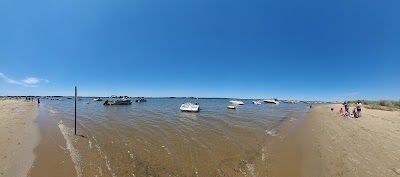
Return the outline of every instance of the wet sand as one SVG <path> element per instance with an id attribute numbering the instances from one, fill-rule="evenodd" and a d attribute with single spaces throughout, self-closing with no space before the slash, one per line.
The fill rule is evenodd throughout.
<path id="1" fill-rule="evenodd" d="M 50 176 L 57 176 L 61 177 L 64 176 L 66 177 L 77 176 L 74 163 L 71 158 L 70 153 L 67 148 L 67 144 L 58 126 L 56 120 L 51 119 L 49 115 L 42 109 L 41 109 L 38 117 L 35 122 L 37 123 L 40 129 L 41 137 L 42 137 L 38 146 L 34 150 L 35 154 L 37 154 L 36 158 L 29 172 L 29 176 L 35 177 Z"/>
<path id="2" fill-rule="evenodd" d="M 378 176 L 387 177 L 400 177 L 400 111 L 388 111 L 365 109 L 362 110 L 363 117 L 358 119 L 352 118 L 348 119 L 338 115 L 337 112 L 342 105 L 337 104 L 335 105 L 323 105 L 313 108 L 307 117 L 305 126 L 301 135 L 304 162 L 302 166 L 303 170 L 303 176 L 328 177 L 333 176 L 356 177 Z M 331 112 L 330 108 L 334 108 L 335 112 Z M 355 108 L 351 106 L 350 110 Z"/>
<path id="3" fill-rule="evenodd" d="M 279 126 L 275 136 L 267 146 L 267 156 L 266 154 L 267 162 L 266 169 L 268 176 L 282 176 L 295 177 L 302 176 L 303 172 L 304 155 L 303 152 L 302 132 L 304 131 L 304 123 L 306 119 L 306 114 L 304 113 L 302 114 L 298 114 L 292 115 L 290 119 Z"/>
<path id="4" fill-rule="evenodd" d="M 36 102 L 26 102 L 23 100 L 0 100 L 0 172 L 0 176 L 27 176 L 29 170 L 35 158 L 34 150 L 40 139 L 39 127 L 34 122 L 34 121 L 38 114 L 38 107 Z"/>

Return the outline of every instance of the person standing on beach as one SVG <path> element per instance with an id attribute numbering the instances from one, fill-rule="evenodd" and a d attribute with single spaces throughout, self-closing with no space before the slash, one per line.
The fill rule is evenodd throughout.
<path id="1" fill-rule="evenodd" d="M 38 98 L 38 105 L 40 105 L 40 98 Z"/>
<path id="2" fill-rule="evenodd" d="M 349 112 L 349 110 L 347 102 L 344 102 L 345 111 L 348 112 Z"/>
<path id="3" fill-rule="evenodd" d="M 312 102 L 309 102 L 309 106 L 311 110 L 312 107 Z"/>
<path id="4" fill-rule="evenodd" d="M 361 117 L 361 111 L 362 103 L 360 102 L 358 102 L 356 108 L 357 106 L 357 111 L 358 117 Z"/>

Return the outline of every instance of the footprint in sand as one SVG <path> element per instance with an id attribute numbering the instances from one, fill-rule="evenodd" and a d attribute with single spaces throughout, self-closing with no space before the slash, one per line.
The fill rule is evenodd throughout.
<path id="1" fill-rule="evenodd" d="M 397 174 L 400 175 L 400 169 L 393 168 L 392 170 Z"/>

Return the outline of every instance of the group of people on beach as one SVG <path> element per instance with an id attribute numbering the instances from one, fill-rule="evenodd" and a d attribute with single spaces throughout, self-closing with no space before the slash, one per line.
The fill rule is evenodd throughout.
<path id="1" fill-rule="evenodd" d="M 34 99 L 30 97 L 24 97 L 26 98 L 25 101 L 32 101 L 32 103 Z"/>
<path id="2" fill-rule="evenodd" d="M 25 101 L 32 101 L 33 103 L 34 100 L 33 96 L 32 98 L 30 97 L 24 97 L 26 98 Z M 37 98 L 38 105 L 40 105 L 40 98 Z M 17 99 L 19 99 L 18 96 Z"/>
<path id="3" fill-rule="evenodd" d="M 344 107 L 344 112 L 342 107 L 341 109 L 340 109 L 338 113 L 339 114 L 342 116 L 349 118 L 360 118 L 362 116 L 361 113 L 362 103 L 358 101 L 355 108 L 350 112 L 348 103 L 346 102 L 343 103 Z"/>

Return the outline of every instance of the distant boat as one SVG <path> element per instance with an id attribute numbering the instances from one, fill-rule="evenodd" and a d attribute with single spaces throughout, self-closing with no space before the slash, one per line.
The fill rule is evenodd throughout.
<path id="1" fill-rule="evenodd" d="M 142 102 L 147 102 L 147 100 L 143 97 L 136 97 L 138 98 L 134 101 L 139 103 Z"/>
<path id="2" fill-rule="evenodd" d="M 93 101 L 101 101 L 103 100 L 99 97 L 95 98 L 94 97 Z"/>
<path id="3" fill-rule="evenodd" d="M 273 99 L 269 99 L 263 100 L 263 101 L 268 104 L 280 104 L 278 100 L 275 98 L 271 98 Z"/>
<path id="4" fill-rule="evenodd" d="M 284 103 L 297 104 L 301 101 L 295 100 L 285 100 Z"/>
<path id="5" fill-rule="evenodd" d="M 242 101 L 238 100 L 231 100 L 230 103 L 237 105 L 244 105 L 244 103 Z"/>
<path id="6" fill-rule="evenodd" d="M 236 106 L 232 105 L 228 105 L 227 108 L 230 109 L 236 109 Z"/>
<path id="7" fill-rule="evenodd" d="M 113 100 L 108 101 L 110 100 L 106 100 L 103 104 L 104 105 L 128 105 L 132 104 L 131 100 L 127 97 L 126 96 L 118 99 L 112 99 L 117 97 L 115 96 L 114 98 L 114 95 L 109 98 Z"/>
<path id="8" fill-rule="evenodd" d="M 256 105 L 260 105 L 261 104 L 261 100 L 256 100 L 251 102 Z"/>
<path id="9" fill-rule="evenodd" d="M 193 112 L 198 112 L 199 110 L 200 105 L 199 104 L 198 99 L 197 97 L 197 102 L 193 104 L 194 103 L 189 102 L 185 102 L 180 106 L 180 110 L 182 111 Z"/>
<path id="10" fill-rule="evenodd" d="M 67 99 L 72 99 L 72 97 L 67 97 Z"/>

